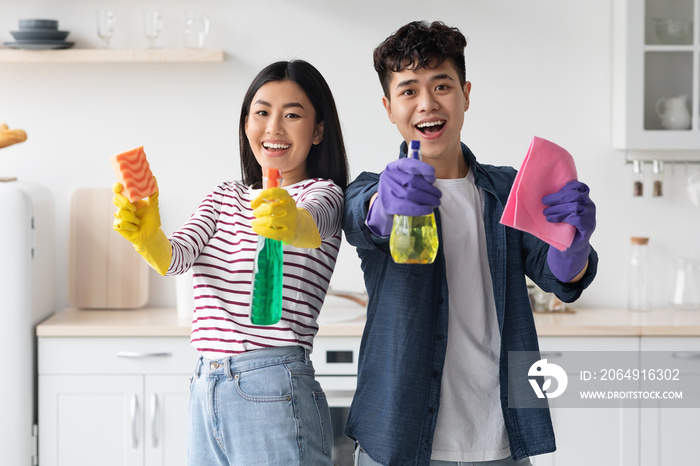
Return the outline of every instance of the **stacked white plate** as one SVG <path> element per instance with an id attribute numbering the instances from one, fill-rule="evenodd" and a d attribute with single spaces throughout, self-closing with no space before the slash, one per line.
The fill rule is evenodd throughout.
<path id="1" fill-rule="evenodd" d="M 65 41 L 70 31 L 62 31 L 58 30 L 58 20 L 32 19 L 24 19 L 19 21 L 19 31 L 10 31 L 15 40 L 14 42 L 5 42 L 4 45 L 11 48 L 40 50 L 51 49 L 63 49 L 72 47 L 74 43 Z"/>

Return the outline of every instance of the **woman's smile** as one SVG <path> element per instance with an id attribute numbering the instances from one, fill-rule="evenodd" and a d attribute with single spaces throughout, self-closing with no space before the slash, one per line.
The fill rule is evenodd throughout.
<path id="1" fill-rule="evenodd" d="M 267 154 L 272 157 L 276 157 L 284 155 L 288 149 L 289 149 L 293 146 L 289 143 L 274 141 L 263 141 L 262 145 Z"/>

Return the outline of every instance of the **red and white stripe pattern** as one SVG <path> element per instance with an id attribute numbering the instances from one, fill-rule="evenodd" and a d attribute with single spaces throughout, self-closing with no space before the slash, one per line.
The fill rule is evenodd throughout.
<path id="1" fill-rule="evenodd" d="M 184 225 L 169 238 L 174 252 L 168 275 L 177 275 L 193 267 L 194 295 L 195 305 L 191 339 L 192 345 L 207 359 L 218 359 L 263 347 L 301 345 L 311 349 L 318 327 L 316 320 L 321 309 L 334 267 L 341 242 L 341 217 L 343 205 L 343 191 L 331 181 L 320 179 L 308 179 L 285 188 L 299 206 L 310 212 L 320 232 L 322 243 L 318 249 L 305 249 L 284 245 L 284 267 L 282 317 L 279 323 L 271 326 L 254 326 L 248 317 L 255 252 L 258 236 L 251 228 L 252 212 L 250 202 L 260 191 L 250 189 L 239 182 L 224 182 L 204 199 L 198 209 Z"/>

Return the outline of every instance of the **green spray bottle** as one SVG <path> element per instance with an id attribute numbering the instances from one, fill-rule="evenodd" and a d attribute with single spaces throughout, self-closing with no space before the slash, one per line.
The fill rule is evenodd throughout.
<path id="1" fill-rule="evenodd" d="M 256 325 L 273 325 L 281 320 L 282 308 L 283 262 L 283 255 L 282 242 L 260 236 L 259 235 L 254 263 L 253 280 L 250 313 L 251 322 Z M 281 180 L 281 175 L 278 169 L 268 169 L 263 181 L 265 189 L 279 187 Z"/>
<path id="2" fill-rule="evenodd" d="M 389 245 L 392 258 L 396 263 L 415 264 L 429 264 L 434 262 L 438 248 L 438 236 L 434 212 L 428 215 L 411 217 L 411 216 L 394 215 Z M 408 157 L 421 160 L 420 141 L 412 140 L 409 146 Z"/>

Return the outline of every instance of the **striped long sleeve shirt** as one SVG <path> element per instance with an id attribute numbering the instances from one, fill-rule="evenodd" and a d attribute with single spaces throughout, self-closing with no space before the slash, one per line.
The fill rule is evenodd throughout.
<path id="1" fill-rule="evenodd" d="M 249 313 L 255 254 L 258 236 L 250 227 L 253 216 L 250 202 L 260 192 L 235 181 L 221 183 L 202 202 L 190 219 L 176 232 L 171 235 L 172 259 L 167 275 L 178 275 L 193 267 L 194 307 L 191 340 L 192 345 L 207 359 L 218 359 L 247 351 L 266 347 L 300 345 L 312 349 L 314 337 L 318 329 L 316 321 L 324 301 L 341 243 L 341 219 L 343 204 L 343 191 L 330 180 L 310 179 L 285 187 L 298 206 L 309 211 L 318 228 L 323 243 L 315 250 L 284 245 L 284 265 L 282 319 L 272 326 L 256 326 L 251 323 Z"/>

